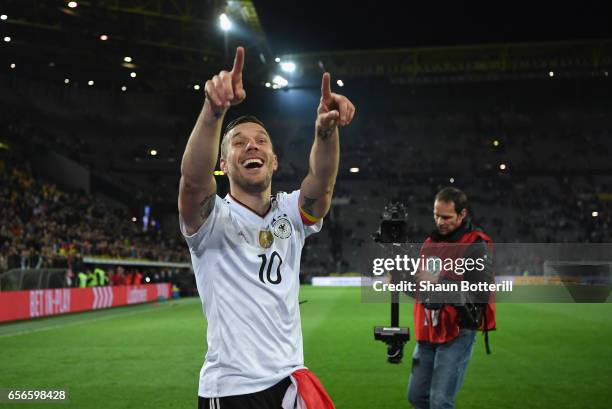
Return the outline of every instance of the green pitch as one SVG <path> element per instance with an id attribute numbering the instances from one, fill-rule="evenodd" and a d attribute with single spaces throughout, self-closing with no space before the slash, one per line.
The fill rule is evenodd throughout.
<path id="1" fill-rule="evenodd" d="M 61 404 L 0 404 L 0 408 L 53 407 L 70 408 L 196 408 L 197 380 L 205 351 L 205 324 L 198 299 L 182 300 L 66 316 L 0 326 L 0 388 L 37 389 L 68 388 L 71 403 Z M 610 408 L 612 399 L 612 304 L 498 304 L 498 331 L 491 334 L 492 355 L 486 356 L 481 334 L 478 339 L 458 401 L 458 408 Z M 384 344 L 373 341 L 372 326 L 389 324 L 389 306 L 385 304 L 365 304 L 361 302 L 359 288 L 323 288 L 303 287 L 300 299 L 309 301 L 301 305 L 306 365 L 319 376 L 339 409 L 393 409 L 409 407 L 405 395 L 414 341 L 406 345 L 404 363 L 397 365 L 386 364 Z M 411 305 L 402 305 L 402 324 L 412 328 Z"/>

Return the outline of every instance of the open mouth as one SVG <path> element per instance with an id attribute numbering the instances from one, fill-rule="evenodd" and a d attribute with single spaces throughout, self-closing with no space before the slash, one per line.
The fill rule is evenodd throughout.
<path id="1" fill-rule="evenodd" d="M 264 161 L 262 159 L 258 158 L 251 158 L 244 161 L 243 161 L 241 165 L 246 168 L 249 169 L 256 169 L 260 168 L 264 165 Z"/>

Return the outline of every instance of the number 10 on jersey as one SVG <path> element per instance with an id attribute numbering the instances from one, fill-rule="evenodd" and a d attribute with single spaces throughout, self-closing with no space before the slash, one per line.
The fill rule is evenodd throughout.
<path id="1" fill-rule="evenodd" d="M 261 282 L 265 284 L 266 282 L 264 279 L 264 272 L 268 282 L 271 284 L 279 284 L 282 280 L 280 268 L 281 268 L 282 262 L 281 256 L 275 251 L 273 251 L 270 256 L 269 261 L 266 254 L 261 254 L 257 256 L 261 258 L 261 264 L 259 272 L 259 278 Z M 273 280 L 272 275 L 272 271 L 275 264 L 276 268 L 276 276 Z"/>

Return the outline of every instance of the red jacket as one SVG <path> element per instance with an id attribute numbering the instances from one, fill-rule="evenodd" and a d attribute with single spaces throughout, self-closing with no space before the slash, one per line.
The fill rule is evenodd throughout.
<path id="1" fill-rule="evenodd" d="M 460 325 L 460 317 L 457 309 L 449 304 L 445 304 L 439 309 L 427 309 L 419 300 L 418 292 L 414 305 L 414 318 L 415 334 L 417 341 L 422 341 L 434 343 L 445 343 L 451 341 L 459 335 Z M 430 235 L 424 243 L 421 249 L 421 255 L 425 261 L 431 257 L 437 257 L 443 260 L 462 258 L 470 245 L 483 240 L 490 251 L 493 243 L 490 237 L 483 232 L 472 227 L 470 223 L 465 223 L 455 232 L 446 237 L 435 234 Z M 485 330 L 485 321 L 487 331 L 495 329 L 495 302 L 493 293 L 490 294 L 479 330 Z M 444 262 L 441 269 L 438 273 L 439 281 L 464 280 L 469 273 L 459 275 L 449 269 L 444 269 Z"/>

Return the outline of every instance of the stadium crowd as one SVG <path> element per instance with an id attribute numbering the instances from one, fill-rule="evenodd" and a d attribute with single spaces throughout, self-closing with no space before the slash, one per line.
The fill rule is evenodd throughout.
<path id="1" fill-rule="evenodd" d="M 64 268 L 82 263 L 82 258 L 88 256 L 156 261 L 185 261 L 185 255 L 178 240 L 165 239 L 159 229 L 143 230 L 141 225 L 133 221 L 125 209 L 112 207 L 83 192 L 69 192 L 60 190 L 56 185 L 35 178 L 25 161 L 18 166 L 6 155 L 0 162 L 0 270 L 39 268 Z"/>
<path id="2" fill-rule="evenodd" d="M 408 207 L 408 238 L 419 243 L 431 229 L 431 198 L 441 187 L 454 184 L 470 194 L 476 223 L 483 226 L 497 242 L 610 242 L 612 221 L 612 179 L 606 170 L 612 126 L 607 115 L 608 103 L 600 101 L 587 108 L 568 96 L 537 97 L 548 98 L 546 108 L 536 99 L 537 86 L 530 97 L 511 95 L 509 89 L 499 84 L 499 92 L 508 100 L 492 104 L 460 96 L 460 92 L 422 98 L 424 105 L 381 114 L 374 105 L 363 110 L 359 121 L 343 135 L 341 168 L 334 194 L 336 202 L 326 220 L 322 234 L 307 241 L 302 269 L 312 275 L 358 270 L 358 254 L 379 226 L 381 212 L 389 201 L 400 201 Z M 189 261 L 183 240 L 178 233 L 171 238 L 156 227 L 145 232 L 124 207 L 115 207 L 84 192 L 63 190 L 36 175 L 28 164 L 28 158 L 13 152 L 0 154 L 0 271 L 16 268 L 70 267 L 86 256 L 180 262 Z M 39 128 L 36 111 L 15 105 L 6 109 L 2 129 L 22 141 L 39 134 L 38 140 L 48 142 L 47 148 L 89 165 L 92 174 L 107 174 L 116 179 L 128 179 L 144 191 L 160 196 L 172 206 L 178 178 L 175 171 L 141 172 L 118 171 L 117 161 L 126 161 L 130 154 L 143 151 L 140 138 L 111 138 L 118 153 L 109 155 L 109 142 L 93 132 L 84 131 L 66 138 L 54 131 Z M 308 117 L 288 121 L 272 118 L 267 122 L 280 163 L 273 190 L 292 190 L 305 171 L 304 153 L 309 147 L 312 124 Z M 189 130 L 181 123 L 192 119 L 184 117 L 169 120 L 147 139 L 174 135 L 168 151 L 171 157 Z M 80 117 L 94 121 L 107 133 L 121 135 L 124 125 L 101 113 L 93 119 L 83 113 Z M 53 118 L 52 112 L 39 110 L 41 118 Z M 82 123 L 74 121 L 73 128 L 82 130 Z M 349 172 L 349 167 L 358 167 L 359 173 Z"/>

